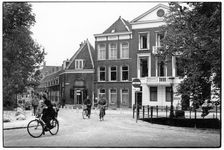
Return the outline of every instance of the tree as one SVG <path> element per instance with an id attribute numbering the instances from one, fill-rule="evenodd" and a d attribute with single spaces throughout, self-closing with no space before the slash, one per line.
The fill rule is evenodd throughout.
<path id="1" fill-rule="evenodd" d="M 40 65 L 44 59 L 45 53 L 43 47 L 36 42 L 31 37 L 32 33 L 30 29 L 35 23 L 35 14 L 32 13 L 32 9 L 31 4 L 26 3 L 22 2 L 20 3 L 16 3 L 4 2 L 3 5 L 3 101 L 12 101 L 12 96 L 16 93 L 24 91 L 26 86 L 27 86 L 28 82 L 27 80 Z"/>
<path id="2" fill-rule="evenodd" d="M 179 71 L 180 69 L 182 73 L 183 81 L 179 84 L 177 93 L 180 94 L 193 97 L 194 104 L 202 104 L 205 99 L 210 99 L 210 95 L 211 83 L 214 83 L 219 89 L 221 85 L 221 50 L 220 46 L 221 32 L 221 3 L 217 2 L 191 2 L 189 3 L 169 3 L 170 12 L 165 16 L 166 25 L 160 27 L 160 32 L 165 33 L 165 37 L 162 41 L 163 46 L 160 50 L 158 56 L 162 57 L 173 56 L 178 57 L 177 68 Z"/>

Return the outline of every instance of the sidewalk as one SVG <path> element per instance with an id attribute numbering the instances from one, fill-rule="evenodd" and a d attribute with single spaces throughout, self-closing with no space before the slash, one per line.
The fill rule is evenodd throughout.
<path id="1" fill-rule="evenodd" d="M 15 129 L 26 128 L 28 124 L 31 120 L 35 119 L 35 116 L 27 115 L 26 116 L 26 120 L 13 120 L 10 122 L 4 122 L 3 125 L 3 130 L 8 130 Z M 106 114 L 108 115 L 115 114 L 119 115 L 120 114 L 127 114 L 132 116 L 133 113 L 131 108 L 125 109 L 121 109 L 119 108 L 115 110 L 108 109 L 110 110 L 106 110 Z M 65 108 L 60 108 L 59 113 L 58 120 L 60 120 L 60 110 L 72 111 L 76 113 L 81 113 L 82 111 L 82 109 L 74 109 L 67 107 Z M 92 113 L 96 113 L 97 113 L 97 115 L 99 110 L 92 109 L 91 112 Z"/>

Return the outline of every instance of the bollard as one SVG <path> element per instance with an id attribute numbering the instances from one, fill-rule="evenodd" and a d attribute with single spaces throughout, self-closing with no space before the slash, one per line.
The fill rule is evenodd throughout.
<path id="1" fill-rule="evenodd" d="M 153 112 L 153 106 L 151 106 L 151 122 L 152 124 Z"/>

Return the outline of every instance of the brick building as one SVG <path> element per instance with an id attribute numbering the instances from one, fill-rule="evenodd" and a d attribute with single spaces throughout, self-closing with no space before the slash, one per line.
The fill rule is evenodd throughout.
<path id="1" fill-rule="evenodd" d="M 132 29 L 133 40 L 132 45 L 133 55 L 135 56 L 133 60 L 132 71 L 132 77 L 140 79 L 142 84 L 142 90 L 138 93 L 138 97 L 142 105 L 147 105 L 156 106 L 154 105 L 163 106 L 170 105 L 171 99 L 171 82 L 170 77 L 174 77 L 174 87 L 179 83 L 180 83 L 180 79 L 177 75 L 176 64 L 176 58 L 173 56 L 164 60 L 160 58 L 153 55 L 156 54 L 158 49 L 161 45 L 160 44 L 161 39 L 164 37 L 164 34 L 158 32 L 158 27 L 165 24 L 163 18 L 164 14 L 168 11 L 169 7 L 163 4 L 159 4 L 154 7 L 146 12 L 137 17 L 130 22 Z M 174 96 L 174 106 L 180 103 L 180 96 Z M 135 95 L 134 94 L 134 87 L 132 90 L 132 103 L 134 104 Z M 174 93 L 177 89 L 174 88 Z"/>
<path id="2" fill-rule="evenodd" d="M 95 34 L 95 43 L 96 55 L 97 57 L 95 61 L 95 93 L 98 100 L 104 93 L 108 101 L 109 107 L 112 108 L 131 107 L 131 97 L 132 87 L 131 83 L 132 79 L 131 71 L 132 67 L 132 52 L 131 48 L 132 36 L 131 27 L 129 22 L 120 17 L 119 17 L 112 25 L 101 34 Z"/>
<path id="3" fill-rule="evenodd" d="M 76 52 L 71 58 L 70 60 L 67 60 L 63 62 L 63 70 L 60 74 L 59 80 L 60 84 L 59 83 L 60 89 L 60 98 L 62 103 L 75 105 L 79 105 L 83 104 L 83 100 L 88 96 L 92 99 L 93 99 L 94 87 L 94 68 L 95 52 L 94 48 L 87 39 L 87 40 L 80 44 L 80 47 Z"/>

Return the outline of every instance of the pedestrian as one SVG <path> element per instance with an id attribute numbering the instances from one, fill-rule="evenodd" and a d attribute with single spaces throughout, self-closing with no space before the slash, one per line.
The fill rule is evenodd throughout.
<path id="1" fill-rule="evenodd" d="M 92 104 L 91 99 L 90 101 L 89 96 L 87 96 L 87 97 L 84 101 L 84 105 L 88 106 L 87 107 L 88 115 L 90 118 Z"/>
<path id="2" fill-rule="evenodd" d="M 36 93 L 34 96 L 35 97 L 33 97 L 31 102 L 33 110 L 33 115 L 35 116 L 36 115 L 36 111 L 39 104 L 39 99 Z"/>

